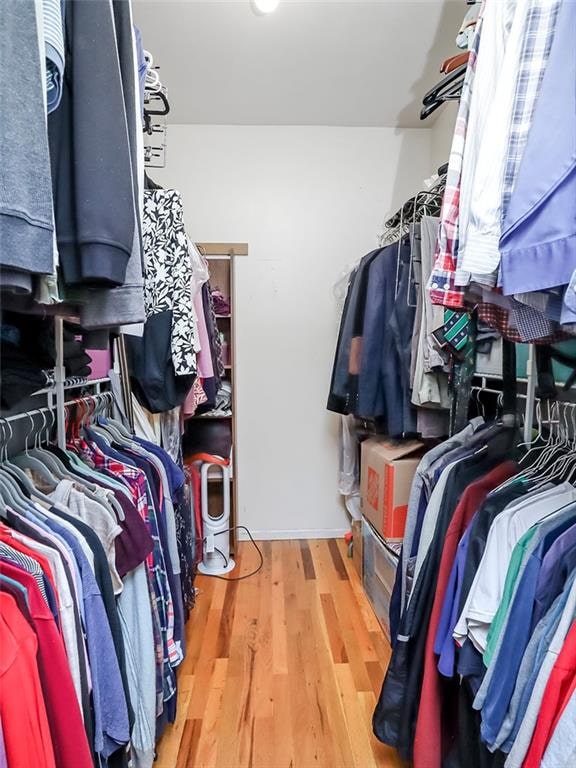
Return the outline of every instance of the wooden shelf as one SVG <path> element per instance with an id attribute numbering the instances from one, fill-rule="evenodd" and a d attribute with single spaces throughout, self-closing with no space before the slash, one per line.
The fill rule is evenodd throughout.
<path id="1" fill-rule="evenodd" d="M 214 414 L 209 412 L 204 414 L 195 415 L 190 418 L 194 419 L 231 419 L 233 415 L 231 414 Z"/>
<path id="2" fill-rule="evenodd" d="M 245 243 L 211 243 L 199 242 L 195 244 L 203 254 L 208 257 L 221 256 L 248 256 L 248 245 Z"/>
<path id="3" fill-rule="evenodd" d="M 231 314 L 216 314 L 216 319 L 231 319 Z"/>

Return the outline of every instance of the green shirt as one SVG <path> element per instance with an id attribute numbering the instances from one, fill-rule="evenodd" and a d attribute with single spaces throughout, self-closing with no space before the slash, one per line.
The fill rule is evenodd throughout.
<path id="1" fill-rule="evenodd" d="M 513 549 L 506 576 L 502 599 L 489 629 L 487 639 L 487 645 L 483 655 L 484 666 L 488 667 L 496 649 L 499 637 L 503 627 L 512 602 L 521 566 L 530 544 L 537 530 L 538 525 L 534 525 L 521 537 Z"/>

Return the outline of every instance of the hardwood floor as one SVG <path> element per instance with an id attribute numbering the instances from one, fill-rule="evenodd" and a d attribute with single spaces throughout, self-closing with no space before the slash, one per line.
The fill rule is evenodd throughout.
<path id="1" fill-rule="evenodd" d="M 395 768 L 403 765 L 394 751 L 378 742 L 371 734 L 371 717 L 391 651 L 366 598 L 343 542 L 331 540 L 260 542 L 265 562 L 259 574 L 243 581 L 229 582 L 201 576 L 197 582 L 200 592 L 188 626 L 188 651 L 179 673 L 178 719 L 160 741 L 157 768 Z M 235 575 L 251 571 L 258 561 L 252 544 L 242 542 Z"/>

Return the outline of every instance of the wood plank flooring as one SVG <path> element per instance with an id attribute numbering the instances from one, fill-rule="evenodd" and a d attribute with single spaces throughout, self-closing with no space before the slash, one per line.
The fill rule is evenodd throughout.
<path id="1" fill-rule="evenodd" d="M 242 581 L 229 582 L 207 577 L 198 577 L 199 596 L 187 628 L 188 651 L 179 673 L 178 720 L 161 739 L 155 768 L 373 768 L 396 768 L 404 765 L 393 751 L 379 742 L 371 734 L 371 718 L 391 650 L 366 598 L 343 542 L 331 540 L 260 542 L 265 562 L 260 574 Z M 234 576 L 252 570 L 259 560 L 250 542 L 242 543 Z"/>

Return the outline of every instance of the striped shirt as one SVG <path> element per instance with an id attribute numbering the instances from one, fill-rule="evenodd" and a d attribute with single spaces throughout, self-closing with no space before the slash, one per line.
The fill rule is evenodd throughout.
<path id="1" fill-rule="evenodd" d="M 42 0 L 43 12 L 43 32 L 46 61 L 46 81 L 47 109 L 49 114 L 59 106 L 62 91 L 62 84 L 64 72 L 65 58 L 63 20 L 63 5 L 60 0 Z"/>
<path id="2" fill-rule="evenodd" d="M 463 160 L 478 53 L 481 37 L 483 5 L 476 26 L 461 95 L 460 102 L 450 154 L 449 163 L 440 219 L 434 266 L 427 286 L 432 303 L 461 309 L 464 305 L 464 288 L 455 285 L 460 201 Z"/>
<path id="3" fill-rule="evenodd" d="M 500 258 L 499 244 L 504 218 L 527 141 L 537 97 L 550 52 L 560 0 L 521 0 L 517 6 L 506 45 L 506 50 L 497 88 L 491 105 L 476 168 L 471 200 L 469 223 L 462 242 L 461 267 L 455 279 L 458 284 L 468 284 L 471 272 L 473 281 L 492 286 L 496 284 Z"/>
<path id="4" fill-rule="evenodd" d="M 43 571 L 36 560 L 22 552 L 10 546 L 4 542 L 0 541 L 0 557 L 5 558 L 21 568 L 34 577 L 41 595 L 47 606 L 49 606 L 49 602 L 45 586 Z"/>
<path id="5" fill-rule="evenodd" d="M 561 0 L 538 0 L 532 2 L 528 13 L 517 81 L 505 163 L 502 197 L 502 223 L 506 214 L 520 164 L 527 141 L 536 103 L 549 57 L 555 30 Z"/>

